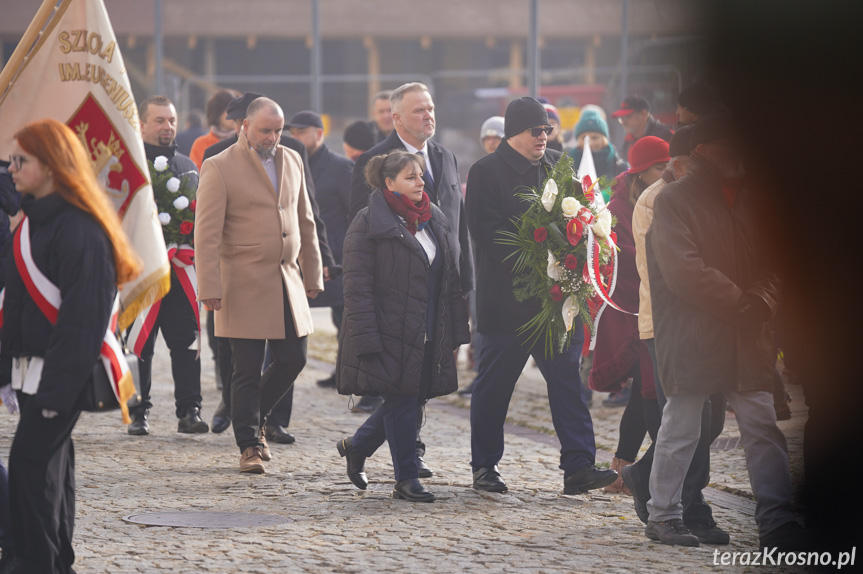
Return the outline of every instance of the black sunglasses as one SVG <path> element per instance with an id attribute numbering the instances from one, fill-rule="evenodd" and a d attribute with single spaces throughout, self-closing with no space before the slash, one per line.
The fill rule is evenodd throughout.
<path id="1" fill-rule="evenodd" d="M 27 161 L 27 158 L 22 155 L 11 154 L 9 157 L 10 164 L 16 169 L 16 171 L 21 169 L 22 165 Z"/>
<path id="2" fill-rule="evenodd" d="M 552 134 L 554 128 L 550 126 L 546 126 L 544 127 L 540 127 L 530 128 L 530 132 L 532 137 L 537 138 L 544 132 L 547 136 Z"/>

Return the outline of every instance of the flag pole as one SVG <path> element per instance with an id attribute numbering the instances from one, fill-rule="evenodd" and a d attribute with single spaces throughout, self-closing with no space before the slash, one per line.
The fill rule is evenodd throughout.
<path id="1" fill-rule="evenodd" d="M 58 0 L 43 0 L 42 4 L 15 49 L 9 60 L 0 73 L 0 103 L 4 98 L 5 94 L 9 88 L 16 74 L 45 25 L 53 15 L 58 5 Z"/>

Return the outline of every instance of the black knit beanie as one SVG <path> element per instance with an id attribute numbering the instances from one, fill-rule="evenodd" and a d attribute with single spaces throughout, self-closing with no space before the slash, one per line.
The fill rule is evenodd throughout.
<path id="1" fill-rule="evenodd" d="M 529 128 L 550 125 L 548 118 L 547 112 L 542 103 L 531 97 L 525 96 L 511 101 L 505 110 L 505 120 L 504 124 L 505 136 L 507 139 L 520 133 Z"/>

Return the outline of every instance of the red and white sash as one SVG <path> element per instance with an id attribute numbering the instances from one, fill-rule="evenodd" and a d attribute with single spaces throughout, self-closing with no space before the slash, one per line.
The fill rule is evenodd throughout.
<path id="1" fill-rule="evenodd" d="M 194 264 L 194 249 L 189 245 L 185 244 L 178 246 L 172 243 L 168 248 L 168 258 L 188 300 L 194 311 L 198 330 L 196 341 L 198 353 L 200 353 L 200 305 L 197 299 L 197 282 Z M 161 300 L 143 310 L 133 323 L 127 342 L 129 350 L 137 356 L 141 357 L 142 350 L 152 331 L 157 319 L 161 305 Z"/>
<path id="2" fill-rule="evenodd" d="M 52 325 L 56 323 L 62 299 L 60 289 L 47 278 L 33 261 L 30 242 L 29 220 L 25 215 L 15 234 L 13 248 L 15 263 L 20 276 L 30 296 Z M 120 406 L 125 424 L 131 423 L 126 402 L 135 394 L 134 384 L 122 349 L 115 335 L 117 325 L 119 306 L 118 296 L 114 301 L 110 322 L 100 348 L 100 357 Z M 2 299 L 6 289 L 0 293 L 0 326 L 2 326 Z"/>

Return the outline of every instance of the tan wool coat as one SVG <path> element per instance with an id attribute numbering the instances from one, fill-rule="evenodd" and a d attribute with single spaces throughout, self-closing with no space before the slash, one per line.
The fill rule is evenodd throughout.
<path id="1" fill-rule="evenodd" d="M 645 190 L 638 199 L 633 211 L 632 228 L 636 249 L 636 266 L 640 278 L 639 293 L 638 327 L 640 340 L 654 339 L 651 299 L 646 257 L 645 238 L 653 218 L 653 206 L 656 196 L 667 184 L 663 176 Z"/>
<path id="2" fill-rule="evenodd" d="M 256 152 L 251 149 L 246 134 L 241 132 L 237 143 L 203 163 L 197 195 L 195 237 L 195 250 L 199 300 L 221 299 L 222 309 L 215 312 L 216 336 L 253 339 L 281 339 L 285 337 L 282 284 L 286 289 L 297 334 L 303 338 L 314 331 L 306 295 L 306 290 L 323 290 L 322 263 L 300 155 L 280 145 L 274 155 L 279 191 L 275 190 Z"/>

